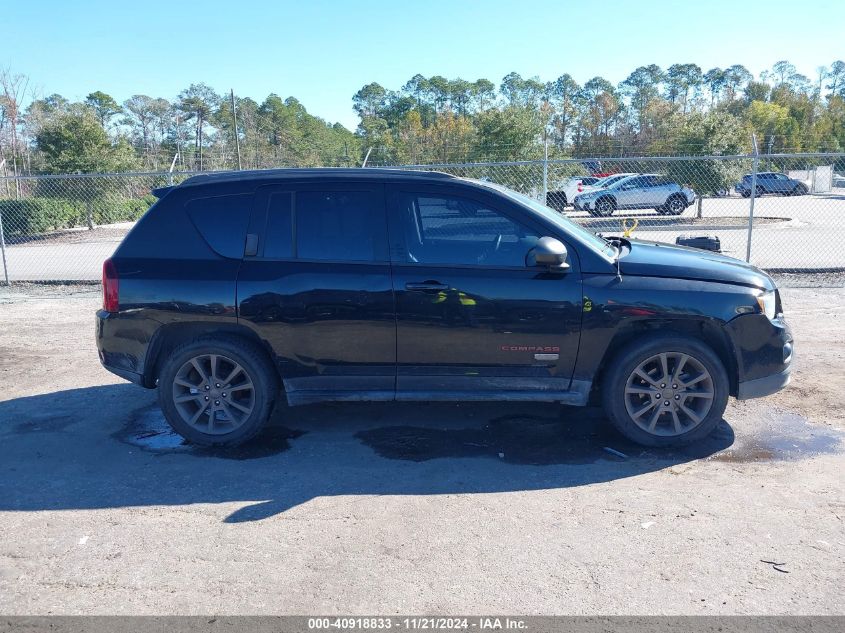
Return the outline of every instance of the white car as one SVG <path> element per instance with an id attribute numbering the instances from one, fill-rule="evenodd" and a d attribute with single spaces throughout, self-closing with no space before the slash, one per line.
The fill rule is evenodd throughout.
<path id="1" fill-rule="evenodd" d="M 571 205 L 574 198 L 585 190 L 585 188 L 601 180 L 601 177 L 587 176 L 576 176 L 566 180 L 562 187 L 552 191 L 548 191 L 546 198 L 546 205 L 551 208 L 561 212 L 569 205 Z"/>

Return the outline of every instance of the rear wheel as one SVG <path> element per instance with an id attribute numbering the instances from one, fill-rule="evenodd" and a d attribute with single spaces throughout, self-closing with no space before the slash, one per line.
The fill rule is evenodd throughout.
<path id="1" fill-rule="evenodd" d="M 762 186 L 758 185 L 756 187 L 756 196 L 758 197 L 762 196 L 765 192 Z"/>
<path id="2" fill-rule="evenodd" d="M 613 425 L 625 436 L 635 442 L 648 446 L 673 446 L 689 444 L 704 438 L 716 428 L 725 410 L 729 393 L 729 385 L 725 369 L 718 357 L 709 347 L 699 340 L 679 335 L 666 334 L 653 336 L 629 345 L 614 359 L 602 385 L 602 395 L 605 412 Z"/>
<path id="3" fill-rule="evenodd" d="M 273 367 L 262 350 L 250 342 L 236 338 L 209 338 L 190 342 L 176 349 L 166 361 L 159 375 L 159 402 L 166 418 L 174 430 L 190 442 L 205 446 L 237 446 L 249 440 L 259 433 L 269 418 L 277 391 L 277 384 Z"/>

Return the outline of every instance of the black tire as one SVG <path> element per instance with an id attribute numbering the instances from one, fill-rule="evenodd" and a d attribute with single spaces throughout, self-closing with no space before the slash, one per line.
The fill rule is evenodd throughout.
<path id="1" fill-rule="evenodd" d="M 797 196 L 805 195 L 809 192 L 806 186 L 798 183 L 792 191 L 790 195 Z"/>
<path id="2" fill-rule="evenodd" d="M 760 197 L 764 195 L 765 191 L 763 187 L 761 185 L 757 185 L 756 188 L 756 197 Z"/>
<path id="3" fill-rule="evenodd" d="M 279 388 L 276 371 L 266 353 L 255 344 L 237 337 L 221 336 L 204 338 L 185 343 L 172 352 L 163 365 L 159 374 L 158 387 L 159 403 L 167 421 L 177 433 L 192 443 L 203 446 L 233 447 L 243 444 L 257 435 L 265 425 L 271 414 Z M 215 357 L 215 362 L 225 363 L 226 371 L 237 365 L 243 370 L 233 382 L 251 383 L 249 406 L 250 410 L 235 427 L 233 422 L 226 422 L 223 413 L 217 423 L 217 433 L 205 432 L 185 419 L 184 409 L 177 405 L 176 391 L 182 387 L 175 379 L 191 360 L 206 357 Z M 213 408 L 215 397 L 225 396 L 229 398 L 229 406 L 237 402 L 234 393 L 218 392 L 209 399 L 201 386 L 195 390 L 192 386 L 190 393 L 197 392 L 195 410 L 200 410 L 203 398 L 207 401 L 204 406 Z M 211 429 L 215 423 L 209 419 L 205 425 Z M 208 413 L 201 413 L 200 420 L 211 417 Z M 210 385 L 209 394 L 215 394 L 214 385 Z M 231 430 L 226 430 L 226 424 L 233 426 Z M 214 374 L 211 370 L 205 378 Z M 197 381 L 203 377 L 198 374 Z"/>
<path id="4" fill-rule="evenodd" d="M 750 190 L 743 190 L 742 193 L 742 197 L 746 198 L 750 198 L 750 194 L 751 196 Z"/>
<path id="5" fill-rule="evenodd" d="M 594 214 L 599 217 L 610 217 L 616 209 L 616 204 L 614 199 L 610 196 L 603 196 L 597 200 L 595 205 Z"/>
<path id="6" fill-rule="evenodd" d="M 605 412 L 613 426 L 627 438 L 639 444 L 652 447 L 680 446 L 696 442 L 708 436 L 721 421 L 729 395 L 729 383 L 726 370 L 719 358 L 708 345 L 697 339 L 678 334 L 656 334 L 639 339 L 625 347 L 611 361 L 602 383 L 602 399 Z M 656 384 L 653 388 L 657 403 L 652 405 L 651 395 L 628 394 L 627 390 L 641 389 L 635 385 L 628 386 L 632 379 L 640 380 L 634 371 L 660 354 L 666 354 L 670 359 L 686 355 L 687 359 L 680 363 L 684 368 L 693 361 L 709 373 L 707 380 L 692 378 L 686 380 L 703 382 L 712 395 L 708 411 L 693 411 L 701 414 L 699 423 L 689 418 L 690 427 L 682 427 L 682 433 L 675 432 L 674 418 L 670 408 L 663 409 L 664 402 L 677 402 L 669 393 L 672 389 L 671 381 Z M 658 425 L 652 433 L 639 424 L 628 408 L 634 409 L 640 404 L 653 407 L 640 421 L 645 423 L 644 417 L 652 418 L 652 413 L 657 412 Z M 688 389 L 679 379 L 677 385 L 688 393 L 696 393 L 694 389 Z M 680 406 L 686 406 L 692 396 L 683 396 Z M 709 398 L 702 398 L 697 394 L 694 401 L 705 403 Z M 660 384 L 666 384 L 665 395 L 660 390 Z M 642 398 L 641 402 L 634 404 L 630 401 L 636 398 Z M 688 415 L 676 408 L 684 419 Z"/>
<path id="7" fill-rule="evenodd" d="M 559 212 L 563 213 L 568 203 L 565 192 L 549 192 L 547 195 L 547 206 Z"/>
<path id="8" fill-rule="evenodd" d="M 676 216 L 682 214 L 687 207 L 687 201 L 682 195 L 673 195 L 668 198 L 664 206 L 665 214 Z"/>

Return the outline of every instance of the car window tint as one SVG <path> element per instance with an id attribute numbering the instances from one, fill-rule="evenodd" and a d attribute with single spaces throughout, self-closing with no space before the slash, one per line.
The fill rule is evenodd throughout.
<path id="1" fill-rule="evenodd" d="M 289 191 L 271 194 L 268 205 L 267 224 L 264 251 L 264 256 L 272 258 L 289 258 L 293 256 L 292 207 L 292 195 Z"/>
<path id="2" fill-rule="evenodd" d="M 295 197 L 296 257 L 306 259 L 356 261 L 376 261 L 375 229 L 380 218 L 373 194 L 365 191 L 299 191 Z"/>
<path id="3" fill-rule="evenodd" d="M 203 238 L 216 253 L 224 257 L 238 259 L 243 257 L 245 238 L 250 215 L 251 194 L 239 194 L 197 198 L 186 203 L 186 210 L 191 220 Z"/>
<path id="4" fill-rule="evenodd" d="M 408 262 L 434 264 L 524 266 L 526 254 L 539 238 L 535 232 L 477 201 L 457 196 L 402 193 L 400 208 L 404 229 Z"/>

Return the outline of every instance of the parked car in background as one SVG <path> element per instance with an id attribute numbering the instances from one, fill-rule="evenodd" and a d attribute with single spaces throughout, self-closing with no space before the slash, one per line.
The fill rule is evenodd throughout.
<path id="1" fill-rule="evenodd" d="M 803 195 L 808 193 L 808 186 L 803 182 L 789 177 L 784 174 L 776 172 L 763 172 L 757 174 L 756 185 L 756 196 L 767 194 L 794 195 Z M 744 197 L 751 197 L 752 179 L 752 174 L 746 174 L 743 178 L 741 182 L 735 185 L 735 191 Z"/>
<path id="2" fill-rule="evenodd" d="M 773 279 L 745 262 L 700 250 L 620 238 L 604 239 L 532 199 L 501 186 L 440 173 L 381 169 L 286 169 L 197 175 L 178 185 L 153 191 L 160 200 L 140 219 L 103 267 L 103 308 L 97 314 L 96 338 L 100 361 L 110 372 L 147 388 L 155 388 L 166 419 L 186 440 L 199 445 L 237 446 L 254 437 L 265 426 L 278 399 L 294 406 L 327 401 L 541 401 L 586 406 L 592 394 L 602 401 L 611 423 L 629 439 L 653 447 L 699 442 L 719 426 L 729 395 L 743 400 L 772 394 L 790 382 L 793 341 Z M 635 177 L 643 188 L 659 176 Z"/>
<path id="3" fill-rule="evenodd" d="M 695 192 L 690 188 L 682 186 L 659 174 L 643 174 L 623 178 L 604 188 L 599 188 L 575 197 L 574 206 L 575 210 L 586 210 L 592 215 L 603 217 L 610 216 L 617 209 L 640 209 L 653 208 L 660 214 L 679 215 L 696 200 Z"/>
<path id="4" fill-rule="evenodd" d="M 839 174 L 834 174 L 832 178 L 832 187 L 837 188 L 845 188 L 845 175 Z"/>
<path id="5" fill-rule="evenodd" d="M 606 188 L 623 179 L 633 176 L 640 175 L 632 172 L 627 172 L 625 173 L 619 173 L 606 176 L 591 185 L 585 186 L 581 193 L 585 194 L 597 190 Z"/>
<path id="6" fill-rule="evenodd" d="M 571 205 L 572 201 L 579 194 L 583 192 L 586 186 L 592 185 L 602 179 L 598 176 L 576 176 L 568 179 L 561 188 L 547 193 L 546 202 L 547 206 L 556 210 L 563 212 L 567 206 Z"/>

